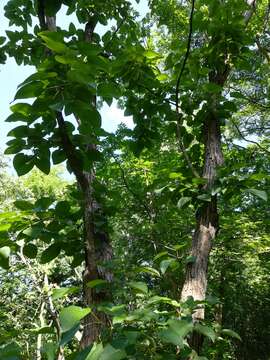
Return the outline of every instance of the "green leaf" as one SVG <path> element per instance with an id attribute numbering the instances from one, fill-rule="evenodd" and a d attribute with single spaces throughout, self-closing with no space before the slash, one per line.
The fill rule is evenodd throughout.
<path id="1" fill-rule="evenodd" d="M 147 285 L 143 282 L 129 282 L 129 286 L 133 289 L 140 292 L 147 294 L 148 293 L 148 289 Z"/>
<path id="2" fill-rule="evenodd" d="M 34 81 L 46 80 L 48 79 L 57 77 L 58 74 L 55 72 L 48 72 L 38 71 L 31 75 L 25 80 L 18 86 L 19 88 L 29 83 L 31 83 Z"/>
<path id="3" fill-rule="evenodd" d="M 48 360 L 55 360 L 56 350 L 57 352 L 58 346 L 56 343 L 50 342 L 45 344 L 44 344 L 41 350 L 42 353 L 46 355 L 47 359 Z"/>
<path id="4" fill-rule="evenodd" d="M 23 358 L 20 356 L 21 350 L 18 344 L 14 342 L 11 343 L 6 345 L 1 346 L 0 349 L 0 359 L 7 360 L 20 360 Z"/>
<path id="5" fill-rule="evenodd" d="M 55 40 L 49 37 L 47 32 L 46 34 L 43 33 L 39 33 L 39 35 L 43 40 L 48 48 L 53 51 L 57 53 L 64 53 L 68 51 L 68 47 L 63 43 Z"/>
<path id="6" fill-rule="evenodd" d="M 28 122 L 28 118 L 27 116 L 20 113 L 15 112 L 13 113 L 4 121 L 9 122 L 15 122 L 19 121 L 24 122 Z"/>
<path id="7" fill-rule="evenodd" d="M 222 86 L 219 85 L 214 83 L 208 83 L 204 85 L 204 89 L 206 92 L 215 93 L 220 93 L 222 90 Z"/>
<path id="8" fill-rule="evenodd" d="M 93 133 L 93 129 L 100 128 L 101 124 L 101 117 L 99 113 L 96 108 L 95 108 L 89 104 L 84 103 L 86 102 L 80 101 L 79 100 L 70 105 L 71 110 L 75 115 L 75 116 L 81 120 L 81 124 L 79 128 L 80 132 L 85 135 L 90 135 Z"/>
<path id="9" fill-rule="evenodd" d="M 69 212 L 70 210 L 70 205 L 68 201 L 61 201 L 56 204 L 55 211 L 56 215 L 60 218 L 65 218 Z"/>
<path id="10" fill-rule="evenodd" d="M 19 114 L 25 116 L 27 116 L 31 114 L 32 112 L 32 106 L 30 104 L 26 103 L 19 103 L 12 105 L 10 108 L 13 113 L 17 113 L 19 117 Z M 20 119 L 16 120 L 19 121 L 20 121 Z"/>
<path id="11" fill-rule="evenodd" d="M 32 259 L 36 258 L 38 250 L 36 246 L 33 244 L 26 244 L 23 248 L 23 254 L 27 257 L 31 259 Z"/>
<path id="12" fill-rule="evenodd" d="M 136 267 L 136 271 L 140 273 L 147 273 L 154 276 L 160 277 L 160 273 L 155 269 L 151 267 L 147 266 L 142 266 L 137 268 Z"/>
<path id="13" fill-rule="evenodd" d="M 50 197 L 42 197 L 35 202 L 34 206 L 34 210 L 37 211 L 47 210 L 54 201 L 54 199 Z"/>
<path id="14" fill-rule="evenodd" d="M 52 299 L 54 300 L 58 300 L 56 299 L 62 298 L 70 294 L 73 294 L 79 291 L 80 291 L 80 287 L 75 286 L 71 287 L 63 288 L 53 289 L 52 295 Z"/>
<path id="15" fill-rule="evenodd" d="M 10 269 L 9 268 L 9 260 L 10 252 L 10 248 L 6 246 L 0 248 L 0 267 L 1 267 L 6 270 Z"/>
<path id="16" fill-rule="evenodd" d="M 31 202 L 23 200 L 18 200 L 14 202 L 15 207 L 19 209 L 20 210 L 25 211 L 34 209 L 33 208 L 33 204 Z"/>
<path id="17" fill-rule="evenodd" d="M 30 333 L 39 334 L 54 334 L 55 332 L 54 328 L 53 327 L 45 326 L 43 327 L 36 328 L 29 330 Z"/>
<path id="18" fill-rule="evenodd" d="M 153 51 L 149 50 L 148 50 L 144 52 L 144 56 L 149 59 L 156 59 L 161 57 L 161 55 Z"/>
<path id="19" fill-rule="evenodd" d="M 81 320 L 91 312 L 91 309 L 89 308 L 84 309 L 80 307 L 72 305 L 61 310 L 59 315 L 62 332 L 65 332 L 71 329 L 80 323 Z"/>
<path id="20" fill-rule="evenodd" d="M 4 43 L 6 40 L 6 38 L 2 36 L 0 36 L 0 45 L 4 44 Z"/>
<path id="21" fill-rule="evenodd" d="M 9 223 L 3 223 L 1 224 L 0 225 L 0 230 L 1 234 L 2 232 L 6 232 L 11 226 L 11 224 Z"/>
<path id="22" fill-rule="evenodd" d="M 107 344 L 104 349 L 99 358 L 99 360 L 121 360 L 125 358 L 126 358 L 127 355 L 125 351 L 124 350 L 116 349 L 109 344 Z"/>
<path id="23" fill-rule="evenodd" d="M 252 188 L 251 189 L 247 189 L 247 191 L 260 198 L 265 201 L 267 201 L 268 197 L 267 193 L 264 191 Z"/>
<path id="24" fill-rule="evenodd" d="M 97 93 L 98 95 L 106 98 L 107 97 L 119 98 L 121 96 L 121 92 L 119 88 L 120 87 L 116 85 L 111 83 L 107 83 L 109 84 L 100 84 L 97 89 Z"/>
<path id="25" fill-rule="evenodd" d="M 171 299 L 172 298 L 157 296 L 153 296 L 148 300 L 148 304 L 165 303 L 179 308 L 181 305 L 180 303 L 175 300 Z"/>
<path id="26" fill-rule="evenodd" d="M 36 239 L 38 238 L 42 230 L 42 227 L 39 225 L 32 225 L 31 227 L 27 228 L 26 229 L 22 231 L 22 234 L 26 235 L 28 237 L 32 237 L 30 238 Z"/>
<path id="27" fill-rule="evenodd" d="M 73 339 L 75 335 L 78 331 L 80 327 L 80 324 L 76 324 L 74 327 L 67 331 L 63 333 L 61 338 L 60 343 L 59 345 L 62 346 L 66 345 L 68 343 Z"/>
<path id="28" fill-rule="evenodd" d="M 42 157 L 36 157 L 34 162 L 35 162 L 36 167 L 40 170 L 45 174 L 48 175 L 50 172 L 50 168 L 51 166 L 50 161 L 50 157 L 44 156 Z"/>
<path id="29" fill-rule="evenodd" d="M 55 58 L 56 61 L 62 64 L 76 64 L 76 62 L 77 62 L 75 57 L 70 56 L 66 55 L 56 55 Z"/>
<path id="30" fill-rule="evenodd" d="M 42 82 L 38 81 L 33 81 L 35 82 L 28 83 L 19 89 L 16 94 L 14 99 L 17 100 L 17 99 L 34 98 L 41 94 L 43 90 L 44 85 Z"/>
<path id="31" fill-rule="evenodd" d="M 154 261 L 158 260 L 163 257 L 166 256 L 168 256 L 168 252 L 166 251 L 164 251 L 159 253 L 154 257 Z"/>
<path id="32" fill-rule="evenodd" d="M 28 126 L 22 125 L 19 126 L 13 129 L 9 132 L 8 132 L 7 136 L 11 136 L 20 138 L 24 138 L 28 136 Z"/>
<path id="33" fill-rule="evenodd" d="M 90 280 L 87 284 L 87 287 L 92 288 L 98 287 L 102 285 L 106 285 L 109 283 L 105 280 L 101 279 L 96 279 L 91 281 Z"/>
<path id="34" fill-rule="evenodd" d="M 235 332 L 233 330 L 227 329 L 222 329 L 221 332 L 222 335 L 228 336 L 239 340 L 242 341 L 241 337 Z"/>
<path id="35" fill-rule="evenodd" d="M 100 355 L 102 354 L 103 350 L 103 346 L 100 342 L 99 344 L 95 343 L 94 343 L 92 347 L 90 352 L 85 359 L 86 360 L 100 360 Z"/>
<path id="36" fill-rule="evenodd" d="M 200 200 L 208 202 L 211 202 L 211 194 L 207 193 L 203 193 L 205 194 L 198 195 L 197 198 Z"/>
<path id="37" fill-rule="evenodd" d="M 185 262 L 186 264 L 190 264 L 195 262 L 196 261 L 196 257 L 191 255 L 190 255 L 186 257 Z"/>
<path id="38" fill-rule="evenodd" d="M 168 188 L 168 185 L 165 186 L 159 189 L 157 189 L 153 192 L 157 195 L 161 195 L 164 190 Z"/>
<path id="39" fill-rule="evenodd" d="M 180 209 L 191 200 L 191 197 L 183 197 L 181 198 L 180 198 L 177 204 L 177 207 Z"/>
<path id="40" fill-rule="evenodd" d="M 43 264 L 47 263 L 51 261 L 57 257 L 60 253 L 61 249 L 60 245 L 56 243 L 51 244 L 48 248 L 44 250 L 41 256 L 40 262 Z"/>
<path id="41" fill-rule="evenodd" d="M 32 156 L 25 155 L 25 154 L 20 153 L 16 155 L 15 156 L 13 160 L 13 164 L 18 176 L 21 176 L 26 174 L 30 171 L 31 171 L 34 165 L 34 161 Z"/>
<path id="42" fill-rule="evenodd" d="M 57 149 L 59 150 L 55 150 L 52 154 L 52 158 L 53 162 L 54 165 L 64 162 L 66 159 L 66 153 L 61 149 Z"/>
<path id="43" fill-rule="evenodd" d="M 234 91 L 232 92 L 230 92 L 230 97 L 244 99 L 242 98 L 246 98 L 245 97 L 242 93 Z"/>
<path id="44" fill-rule="evenodd" d="M 196 323 L 194 327 L 194 330 L 211 339 L 213 343 L 215 341 L 217 336 L 216 335 L 215 331 L 210 327 L 200 324 Z"/>
<path id="45" fill-rule="evenodd" d="M 168 323 L 169 327 L 159 333 L 159 337 L 165 342 L 171 343 L 182 348 L 184 345 L 184 341 L 183 343 L 184 338 L 188 333 L 192 331 L 193 327 L 192 321 L 182 320 L 170 320 Z"/>
<path id="46" fill-rule="evenodd" d="M 166 270 L 167 272 L 168 267 L 174 263 L 175 263 L 175 259 L 164 259 L 166 260 L 162 260 L 160 264 L 160 269 L 162 274 L 165 274 Z"/>

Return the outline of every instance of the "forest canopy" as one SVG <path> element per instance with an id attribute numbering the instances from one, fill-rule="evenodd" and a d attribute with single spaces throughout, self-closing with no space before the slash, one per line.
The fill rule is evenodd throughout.
<path id="1" fill-rule="evenodd" d="M 0 360 L 140 360 L 144 359 L 167 360 L 270 360 L 270 209 L 269 205 L 270 171 L 270 81 L 270 2 L 265 0 L 154 0 L 144 1 L 110 0 L 4 0 L 0 7 L 9 24 L 0 40 L 0 66 L 4 70 L 12 59 L 18 67 L 31 66 L 33 73 L 17 85 L 6 121 L 11 127 L 5 149 L 0 160 L 0 319 Z M 115 132 L 104 130 L 104 105 L 111 110 L 117 107 L 134 122 L 132 128 L 121 122 Z"/>

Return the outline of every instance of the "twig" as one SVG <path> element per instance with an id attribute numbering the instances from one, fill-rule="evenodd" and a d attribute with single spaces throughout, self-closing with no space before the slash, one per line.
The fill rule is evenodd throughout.
<path id="1" fill-rule="evenodd" d="M 115 155 L 112 154 L 113 157 L 120 170 L 122 179 L 124 184 L 126 188 L 134 198 L 134 199 L 142 204 L 147 213 L 150 220 L 152 220 L 152 216 L 151 211 L 144 201 L 140 200 L 138 194 L 136 193 L 130 188 L 128 183 L 127 182 L 125 175 L 125 173 L 120 163 L 115 156 Z"/>
<path id="2" fill-rule="evenodd" d="M 126 20 L 127 18 L 127 14 L 126 16 L 122 18 L 119 24 L 113 33 L 111 37 L 108 41 L 108 42 L 104 44 L 104 48 L 106 49 L 111 43 L 113 40 L 115 36 L 118 32 Z"/>
<path id="3" fill-rule="evenodd" d="M 242 133 L 238 126 L 237 125 L 234 121 L 235 120 L 231 119 L 232 122 L 237 131 L 242 139 L 247 142 L 255 144 L 257 146 L 266 153 L 270 155 L 270 151 L 269 151 L 263 147 L 257 142 L 252 140 L 247 139 Z"/>

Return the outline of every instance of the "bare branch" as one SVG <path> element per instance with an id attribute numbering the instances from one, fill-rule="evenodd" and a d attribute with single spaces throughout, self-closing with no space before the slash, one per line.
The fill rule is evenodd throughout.
<path id="1" fill-rule="evenodd" d="M 189 21 L 189 33 L 188 38 L 186 51 L 184 59 L 177 81 L 175 93 L 176 99 L 176 111 L 178 115 L 179 113 L 179 92 L 180 82 L 186 65 L 190 51 L 191 43 L 193 28 L 193 17 L 195 4 L 195 0 L 192 0 L 192 6 Z"/>
<path id="2" fill-rule="evenodd" d="M 193 17 L 195 5 L 195 0 L 192 0 L 192 4 L 189 21 L 189 31 L 186 51 L 184 59 L 177 80 L 175 92 L 176 104 L 175 103 L 176 109 L 176 134 L 178 141 L 180 150 L 183 154 L 187 163 L 193 174 L 195 178 L 200 178 L 199 174 L 198 173 L 192 164 L 192 163 L 188 155 L 182 140 L 181 132 L 181 128 L 182 124 L 181 117 L 179 109 L 179 91 L 181 79 L 190 53 L 191 43 L 193 28 Z"/>
<path id="3" fill-rule="evenodd" d="M 251 140 L 247 139 L 242 133 L 237 124 L 235 123 L 233 119 L 231 119 L 232 122 L 238 133 L 243 140 L 250 143 L 254 144 L 260 148 L 261 150 L 270 155 L 270 151 L 269 151 L 265 148 L 261 146 L 258 142 Z"/>

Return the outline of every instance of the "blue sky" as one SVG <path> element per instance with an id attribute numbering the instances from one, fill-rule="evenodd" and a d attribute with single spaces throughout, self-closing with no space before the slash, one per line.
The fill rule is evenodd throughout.
<path id="1" fill-rule="evenodd" d="M 5 119 L 9 116 L 10 112 L 9 108 L 12 101 L 18 85 L 26 78 L 36 70 L 32 67 L 28 66 L 18 66 L 13 59 L 8 59 L 5 65 L 0 65 L 0 120 L 1 125 L 0 136 L 0 152 L 4 151 L 6 142 L 8 141 L 7 133 L 14 125 L 14 123 L 5 123 Z M 116 103 L 114 102 L 110 108 L 105 104 L 101 112 L 104 129 L 108 131 L 115 131 L 119 123 L 124 122 L 129 126 L 132 126 L 132 119 L 129 117 L 124 117 L 123 111 L 118 108 Z M 4 15 L 4 6 L 8 1 L 1 1 L 0 10 L 0 36 L 5 36 L 5 30 L 9 29 L 8 22 Z M 147 0 L 141 0 L 139 4 L 132 0 L 132 3 L 142 16 L 148 11 Z M 75 23 L 74 18 L 70 19 L 60 14 L 59 19 L 64 19 L 60 25 L 62 27 L 68 27 L 69 22 L 71 21 Z M 104 27 L 99 27 L 98 31 L 102 33 L 104 31 Z"/>

